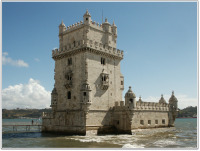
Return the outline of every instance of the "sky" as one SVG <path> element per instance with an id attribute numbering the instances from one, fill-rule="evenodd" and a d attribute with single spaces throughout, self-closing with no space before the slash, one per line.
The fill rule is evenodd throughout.
<path id="1" fill-rule="evenodd" d="M 7 109 L 20 108 L 49 108 L 51 100 L 50 94 L 54 86 L 54 61 L 51 57 L 52 49 L 59 48 L 58 27 L 62 20 L 68 26 L 83 20 L 83 16 L 87 8 L 91 16 L 92 20 L 97 22 L 102 23 L 102 13 L 104 19 L 107 18 L 109 23 L 115 22 L 118 31 L 117 48 L 124 51 L 124 58 L 121 62 L 121 71 L 124 76 L 124 88 L 123 97 L 130 85 L 137 98 L 141 96 L 143 101 L 158 102 L 162 93 L 167 103 L 173 90 L 178 100 L 178 108 L 182 109 L 188 106 L 197 106 L 197 10 L 197 2 L 2 2 L 2 107 Z"/>

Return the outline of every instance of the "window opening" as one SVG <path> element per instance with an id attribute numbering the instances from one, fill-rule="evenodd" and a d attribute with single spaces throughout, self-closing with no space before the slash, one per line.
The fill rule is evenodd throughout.
<path id="1" fill-rule="evenodd" d="M 101 64 L 105 65 L 105 58 L 102 58 L 101 56 Z"/>
<path id="2" fill-rule="evenodd" d="M 86 92 L 83 92 L 83 95 L 86 96 Z"/>
<path id="3" fill-rule="evenodd" d="M 71 99 L 71 93 L 72 92 L 68 91 L 68 99 Z"/>

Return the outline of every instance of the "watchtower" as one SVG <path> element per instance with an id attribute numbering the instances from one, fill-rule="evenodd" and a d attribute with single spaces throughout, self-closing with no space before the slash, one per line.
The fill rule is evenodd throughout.
<path id="1" fill-rule="evenodd" d="M 52 50 L 52 57 L 55 61 L 55 85 L 52 94 L 52 102 L 51 106 L 53 107 L 55 120 L 60 119 L 64 124 L 72 127 L 76 126 L 87 127 L 98 127 L 104 125 L 109 125 L 108 121 L 110 121 L 104 117 L 106 116 L 109 109 L 114 106 L 114 102 L 122 100 L 122 92 L 124 88 L 124 78 L 120 71 L 120 62 L 123 58 L 123 51 L 116 48 L 117 42 L 117 27 L 114 22 L 111 26 L 107 19 L 101 24 L 92 21 L 90 13 L 87 10 L 83 17 L 83 21 L 81 21 L 66 27 L 62 20 L 59 26 L 59 49 Z M 75 120 L 70 123 L 71 119 Z"/>

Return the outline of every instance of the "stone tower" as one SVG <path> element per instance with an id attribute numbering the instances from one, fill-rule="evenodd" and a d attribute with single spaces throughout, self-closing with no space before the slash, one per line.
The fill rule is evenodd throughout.
<path id="1" fill-rule="evenodd" d="M 105 22 L 101 24 L 92 21 L 90 13 L 87 10 L 83 17 L 83 23 L 82 21 L 66 27 L 63 20 L 59 26 L 59 49 L 52 50 L 52 57 L 55 61 L 55 73 L 54 77 L 55 81 L 55 85 L 52 94 L 51 106 L 53 111 L 52 120 L 54 120 L 57 125 L 67 126 L 66 132 L 75 132 L 84 134 L 86 129 L 95 128 L 110 124 L 109 118 L 104 118 L 112 116 L 108 112 L 109 109 L 114 106 L 116 101 L 120 102 L 122 99 L 122 92 L 124 88 L 124 78 L 120 71 L 120 62 L 123 58 L 123 52 L 116 48 L 117 40 L 117 28 L 114 21 L 112 25 L 105 18 Z M 57 126 L 57 130 L 62 132 L 63 128 Z M 51 131 L 54 126 L 51 128 L 45 128 Z"/>
<path id="2" fill-rule="evenodd" d="M 55 62 L 54 78 L 55 80 L 55 84 L 51 94 L 51 103 L 52 111 L 49 113 L 44 113 L 42 122 L 42 132 L 53 132 L 65 134 L 80 135 L 85 135 L 87 130 L 97 130 L 97 134 L 132 134 L 131 130 L 138 128 L 150 128 L 174 126 L 174 122 L 176 117 L 178 102 L 173 92 L 168 104 L 162 96 L 158 102 L 146 102 L 140 99 L 136 102 L 136 97 L 130 86 L 125 96 L 125 104 L 122 100 L 122 92 L 124 89 L 124 78 L 120 71 L 120 62 L 123 58 L 123 51 L 117 49 L 117 27 L 113 21 L 112 26 L 107 19 L 101 24 L 92 21 L 90 13 L 87 10 L 83 17 L 83 21 L 74 24 L 66 27 L 62 20 L 59 26 L 59 49 L 52 50 L 52 57 Z"/>

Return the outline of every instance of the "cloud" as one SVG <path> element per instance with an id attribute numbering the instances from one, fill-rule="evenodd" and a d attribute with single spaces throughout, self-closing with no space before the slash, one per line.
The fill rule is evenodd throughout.
<path id="1" fill-rule="evenodd" d="M 9 86 L 9 87 L 2 90 L 2 108 L 10 109 L 21 108 L 35 108 L 39 109 L 44 108 L 49 108 L 51 99 L 51 96 L 50 91 L 46 91 L 44 87 L 41 85 L 40 85 L 39 81 L 30 78 L 28 83 L 26 84 L 20 84 L 12 86 Z"/>
<path id="2" fill-rule="evenodd" d="M 189 97 L 186 95 L 181 94 L 177 94 L 177 96 L 175 93 L 175 97 L 177 98 L 178 102 L 178 108 L 182 109 L 187 107 L 190 106 L 197 106 L 198 104 L 197 100 L 198 100 L 197 98 L 193 98 Z M 142 98 L 143 101 L 148 102 L 158 102 L 160 100 L 161 96 L 157 97 L 159 96 L 153 97 L 155 96 L 150 96 L 146 98 Z M 163 96 L 167 103 L 168 103 L 168 101 L 171 96 L 172 95 L 165 95 Z M 137 101 L 139 98 L 136 98 Z"/>
<path id="3" fill-rule="evenodd" d="M 41 61 L 37 58 L 33 59 L 37 62 Z"/>
<path id="4" fill-rule="evenodd" d="M 13 60 L 12 58 L 8 57 L 8 53 L 7 52 L 3 52 L 2 55 L 2 64 L 4 65 L 8 64 L 13 66 L 22 67 L 28 67 L 29 66 L 28 63 L 24 62 L 25 61 L 18 59 L 20 60 Z"/>

